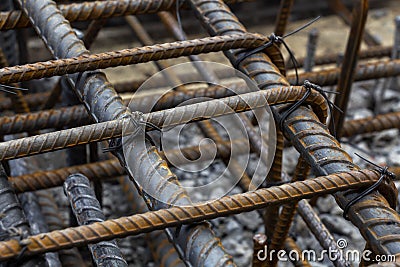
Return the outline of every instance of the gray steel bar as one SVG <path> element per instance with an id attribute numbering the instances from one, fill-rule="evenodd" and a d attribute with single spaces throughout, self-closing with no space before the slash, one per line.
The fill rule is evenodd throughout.
<path id="1" fill-rule="evenodd" d="M 96 199 L 94 190 L 90 186 L 90 180 L 81 174 L 69 175 L 64 184 L 64 191 L 68 198 L 70 205 L 79 225 L 88 225 L 97 222 L 102 222 L 106 219 L 101 209 L 100 202 Z M 105 241 L 89 245 L 89 248 L 92 254 L 93 259 L 97 266 L 104 266 L 127 267 L 128 265 L 123 256 L 115 240 L 110 241 Z"/>

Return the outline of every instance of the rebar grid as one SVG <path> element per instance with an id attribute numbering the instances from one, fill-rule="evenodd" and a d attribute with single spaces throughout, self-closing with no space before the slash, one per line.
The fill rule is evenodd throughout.
<path id="1" fill-rule="evenodd" d="M 146 213 L 28 237 L 21 244 L 16 240 L 0 241 L 0 261 L 18 256 L 27 243 L 23 256 L 27 256 L 99 242 L 161 229 L 165 229 L 176 250 L 182 261 L 176 261 L 178 265 L 197 266 L 222 266 L 234 264 L 204 220 L 268 207 L 278 215 L 278 205 L 284 205 L 276 229 L 273 221 L 267 228 L 273 247 L 281 248 L 291 242 L 286 236 L 298 200 L 333 193 L 342 209 L 355 194 L 351 191 L 342 191 L 368 186 L 379 178 L 379 173 L 367 170 L 360 171 L 324 126 L 328 110 L 327 102 L 319 92 L 312 90 L 304 106 L 293 112 L 283 124 L 283 132 L 314 170 L 322 177 L 223 198 L 211 203 L 193 205 L 176 178 L 164 163 L 169 160 L 147 143 L 140 149 L 129 147 L 138 157 L 133 169 L 125 170 L 127 160 L 120 149 L 114 152 L 118 159 L 9 178 L 9 182 L 18 193 L 60 186 L 69 174 L 81 172 L 93 181 L 111 178 L 128 173 L 140 193 L 157 189 L 163 200 L 171 204 L 184 203 L 186 207 L 171 207 L 143 195 L 149 208 L 155 210 Z M 244 49 L 256 49 L 270 40 L 265 36 L 249 33 L 222 0 L 188 0 L 179 7 L 193 9 L 205 28 L 214 36 L 186 41 L 181 32 L 174 32 L 181 41 L 91 55 L 87 50 L 107 18 L 139 14 L 159 13 L 161 19 L 168 20 L 168 11 L 176 5 L 175 0 L 145 0 L 96 1 L 56 6 L 51 0 L 18 0 L 23 11 L 0 12 L 0 31 L 25 27 L 32 25 L 56 59 L 0 69 L 0 83 L 12 83 L 60 75 L 64 75 L 80 97 L 84 105 L 0 118 L 0 135 L 64 127 L 81 127 L 47 133 L 0 143 L 0 160 L 7 160 L 120 137 L 124 126 L 129 125 L 131 113 L 102 73 L 96 70 L 106 68 L 186 56 L 193 58 L 196 54 L 223 51 L 233 64 Z M 284 78 L 283 60 L 279 48 L 275 47 L 248 57 L 238 67 L 257 83 L 260 88 L 269 90 L 236 96 L 224 87 L 212 86 L 205 89 L 179 92 L 173 91 L 163 96 L 151 113 L 143 114 L 142 119 L 160 128 L 202 120 L 263 107 L 267 104 L 274 105 L 273 112 L 278 121 L 281 117 L 282 105 L 298 102 L 308 90 L 300 86 L 288 86 L 296 80 L 293 75 Z M 372 193 L 350 209 L 349 216 L 376 253 L 400 254 L 400 237 L 395 233 L 399 232 L 400 218 L 390 207 L 394 191 L 384 196 L 378 192 Z M 300 84 L 307 79 L 320 85 L 335 85 L 341 81 L 346 85 L 346 97 L 350 93 L 351 79 L 342 78 L 354 72 L 355 81 L 400 75 L 400 60 L 380 61 L 355 67 L 354 58 L 359 49 L 359 43 L 349 42 L 352 56 L 347 67 L 300 74 Z M 345 137 L 399 127 L 400 121 L 397 112 L 345 123 L 340 136 Z M 68 22 L 92 20 L 84 44 L 77 39 Z M 282 1 L 282 8 L 277 21 L 277 32 L 283 34 L 293 1 Z M 360 58 L 388 56 L 390 47 L 374 47 L 362 53 Z M 229 158 L 228 143 L 215 134 L 208 134 L 218 140 L 218 157 Z M 221 99 L 180 107 L 175 107 L 182 102 L 198 96 L 204 96 Z M 21 97 L 26 107 L 37 106 L 48 93 L 31 95 L 36 98 Z M 192 159 L 199 157 L 199 147 L 190 147 L 180 152 Z M 202 75 L 215 82 L 216 75 L 198 65 Z M 316 59 L 317 64 L 333 63 L 333 55 Z M 277 159 L 272 168 L 276 177 L 282 173 Z M 143 97 L 141 103 L 144 107 L 157 95 Z M 0 109 L 9 109 L 13 106 L 6 97 Z M 147 188 L 138 187 L 137 180 L 146 180 Z M 237 140 L 231 143 L 239 147 L 246 140 Z M 178 190 L 171 189 L 168 182 L 178 184 Z M 250 179 L 246 176 L 241 185 L 249 185 Z M 366 22 L 360 18 L 358 31 Z M 171 227 L 177 227 L 176 236 L 172 235 Z M 323 238 L 322 230 L 317 230 L 317 237 Z M 345 97 L 341 104 L 345 106 L 349 100 Z M 146 131 L 154 130 L 153 126 L 147 125 Z M 154 173 L 164 173 L 160 180 Z M 148 154 L 153 161 L 143 160 Z M 234 3 L 243 1 L 230 0 L 225 3 Z M 239 82 L 231 86 L 244 87 Z M 366 0 L 358 2 L 365 6 Z M 325 245 L 330 246 L 331 238 Z M 211 125 L 207 120 L 203 125 Z M 282 158 L 278 152 L 275 157 Z"/>

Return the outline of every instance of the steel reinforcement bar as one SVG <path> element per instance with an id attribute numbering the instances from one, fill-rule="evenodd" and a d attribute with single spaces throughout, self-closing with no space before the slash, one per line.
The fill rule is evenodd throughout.
<path id="1" fill-rule="evenodd" d="M 368 170 L 362 170 L 319 177 L 299 182 L 277 186 L 225 197 L 215 201 L 180 207 L 174 207 L 120 218 L 78 227 L 73 227 L 58 231 L 53 231 L 24 239 L 25 246 L 25 255 L 34 255 L 57 250 L 109 240 L 119 237 L 138 234 L 201 221 L 251 211 L 273 205 L 278 205 L 316 196 L 330 194 L 339 191 L 358 188 L 370 185 L 378 180 L 380 176 L 379 172 Z M 0 260 L 6 260 L 18 256 L 23 248 L 16 239 L 0 242 Z"/>
<path id="2" fill-rule="evenodd" d="M 303 87 L 282 87 L 275 90 L 253 92 L 221 99 L 208 101 L 147 114 L 143 114 L 143 122 L 148 122 L 160 128 L 165 127 L 169 127 L 190 122 L 197 121 L 248 110 L 265 107 L 268 103 L 271 105 L 294 102 L 302 98 L 307 90 Z M 0 160 L 13 159 L 46 152 L 53 151 L 69 147 L 121 137 L 123 133 L 127 135 L 135 131 L 135 123 L 131 124 L 131 119 L 127 118 L 103 122 L 95 124 L 28 137 L 18 139 L 0 143 Z M 326 100 L 316 91 L 311 91 L 310 96 L 307 98 L 306 103 L 312 105 L 322 121 L 327 117 L 327 107 Z M 147 130 L 154 130 L 150 125 Z"/>
<path id="3" fill-rule="evenodd" d="M 160 60 L 205 53 L 216 52 L 237 48 L 245 48 L 249 49 L 258 47 L 268 42 L 268 38 L 258 34 L 253 34 L 247 33 L 245 34 L 238 34 L 227 36 L 223 36 L 209 37 L 184 41 L 178 41 L 174 42 L 141 47 L 88 55 L 84 55 L 77 57 L 40 62 L 17 66 L 7 67 L 0 69 L 0 84 L 6 84 L 63 75 L 108 68 Z"/>
<path id="4" fill-rule="evenodd" d="M 110 1 L 88 1 L 80 3 L 75 3 L 62 5 L 58 5 L 58 7 L 62 13 L 62 14 L 69 22 L 80 21 L 95 20 L 132 15 L 156 13 L 162 11 L 167 11 L 176 6 L 176 0 L 163 0 L 159 1 L 145 0 L 112 0 Z M 29 27 L 30 25 L 28 17 L 23 12 L 16 10 L 17 11 L 4 12 L 0 12 L 0 31 L 8 30 L 18 28 Z M 244 0 L 226 0 L 226 3 L 231 4 L 243 2 L 247 2 Z"/>
<path id="5" fill-rule="evenodd" d="M 104 180 L 125 174 L 125 171 L 116 158 L 108 160 L 80 165 L 66 167 L 54 170 L 44 171 L 40 171 L 24 175 L 10 177 L 9 182 L 17 193 L 32 191 L 54 187 L 62 185 L 66 178 L 70 175 L 76 173 L 81 173 L 93 181 L 100 180 Z M 215 158 L 215 154 L 213 153 L 214 145 L 200 145 L 202 146 L 187 147 L 174 150 L 161 151 L 160 156 L 167 162 L 171 161 L 175 164 L 179 164 L 183 154 L 186 160 L 210 160 Z M 235 147 L 235 151 L 239 154 L 248 152 L 247 140 L 232 140 L 216 144 L 217 148 L 217 156 L 221 158 L 228 158 L 231 154 L 231 150 L 226 148 Z"/>

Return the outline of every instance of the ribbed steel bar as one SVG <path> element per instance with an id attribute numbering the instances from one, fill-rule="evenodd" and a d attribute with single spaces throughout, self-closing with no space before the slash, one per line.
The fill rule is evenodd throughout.
<path id="1" fill-rule="evenodd" d="M 49 229 L 44 219 L 42 211 L 39 203 L 38 198 L 35 193 L 26 193 L 20 195 L 19 198 L 21 202 L 21 205 L 26 216 L 28 222 L 30 226 L 32 235 L 36 235 L 42 233 L 49 232 Z M 57 267 L 61 266 L 61 262 L 60 262 L 58 254 L 54 252 L 49 252 L 44 255 L 45 262 L 47 267 Z"/>
<path id="2" fill-rule="evenodd" d="M 284 248 L 287 253 L 293 252 L 291 251 L 296 251 L 298 256 L 302 254 L 302 252 L 292 237 L 287 237 L 285 243 L 285 248 Z M 297 258 L 299 259 L 290 259 L 295 267 L 311 267 L 311 265 L 307 260 L 302 257 Z"/>
<path id="3" fill-rule="evenodd" d="M 48 110 L 16 115 L 8 117 L 6 116 L 0 117 L 0 135 L 37 131 L 43 129 L 69 127 L 75 127 L 88 124 L 93 122 L 82 105 Z M 187 100 L 203 97 L 216 99 L 231 96 L 242 93 L 248 92 L 246 85 L 241 82 L 228 83 L 224 86 L 211 86 L 207 88 L 203 88 L 181 92 L 172 91 L 165 93 L 158 93 L 150 95 L 132 98 L 130 101 L 134 99 L 135 107 L 139 109 L 146 108 L 154 104 L 153 111 L 158 111 L 164 109 L 173 108 Z M 128 99 L 123 102 L 128 103 Z"/>
<path id="4" fill-rule="evenodd" d="M 15 242 L 19 243 L 18 239 L 21 239 L 30 234 L 30 228 L 27 221 L 17 197 L 8 181 L 8 179 L 4 169 L 2 165 L 0 165 L 0 214 L 2 214 L 0 221 L 0 240 L 7 240 L 13 237 Z M 17 262 L 22 266 L 35 266 L 38 264 L 44 264 L 42 257 L 35 258 L 24 260 Z"/>
<path id="5" fill-rule="evenodd" d="M 360 66 L 355 69 L 354 77 L 354 81 L 361 81 L 382 78 L 390 77 L 400 75 L 400 59 L 398 60 L 382 60 L 382 61 L 366 63 Z M 338 83 L 340 72 L 340 68 L 337 67 L 324 70 L 317 71 L 304 73 L 299 74 L 299 83 L 302 84 L 305 80 L 309 80 L 322 86 L 336 85 Z M 295 83 L 297 77 L 293 76 L 289 76 L 288 79 L 290 83 Z"/>
<path id="6" fill-rule="evenodd" d="M 260 136 L 256 132 L 249 118 L 244 114 L 240 114 L 239 117 L 249 137 L 250 146 L 254 152 L 256 152 L 261 159 L 266 163 L 268 160 L 265 152 L 261 153 L 263 150 L 268 152 L 268 149 Z M 251 180 L 235 158 L 221 157 L 230 172 L 236 177 L 241 177 L 239 184 L 245 191 L 255 189 L 251 182 Z M 178 23 L 171 13 L 167 12 L 160 12 L 158 15 L 164 24 L 177 40 L 186 40 L 187 38 L 186 33 L 179 27 Z M 201 121 L 198 125 L 204 134 L 215 141 L 218 149 L 222 149 L 226 151 L 230 151 L 230 145 L 224 145 L 224 140 L 210 121 Z M 212 84 L 221 84 L 221 82 L 213 71 L 208 69 L 197 55 L 192 55 L 189 57 L 197 71 L 203 79 Z M 183 86 L 176 89 L 181 92 L 187 92 L 187 89 Z M 179 77 L 174 77 L 180 83 Z M 219 151 L 218 154 L 227 154 L 220 151 Z M 151 42 L 151 38 L 144 38 Z M 283 138 L 282 143 L 283 145 Z"/>
<path id="7" fill-rule="evenodd" d="M 294 1 L 295 0 L 281 0 L 280 6 L 276 20 L 274 33 L 278 36 L 284 36 L 286 29 L 286 28 L 292 8 Z"/>
<path id="8" fill-rule="evenodd" d="M 400 112 L 393 112 L 391 113 L 383 114 L 371 117 L 367 117 L 362 119 L 352 120 L 345 122 L 342 130 L 341 137 L 349 137 L 355 135 L 367 133 L 371 133 L 385 130 L 395 128 L 400 128 Z"/>
<path id="9" fill-rule="evenodd" d="M 52 193 L 46 190 L 42 190 L 35 193 L 37 197 L 44 219 L 46 221 L 49 231 L 60 230 L 66 227 L 65 223 L 64 223 L 54 197 Z M 67 249 L 58 251 L 59 258 L 63 266 L 68 267 L 72 267 L 77 266 L 82 267 L 86 266 L 77 248 Z M 69 174 L 65 176 L 66 178 Z"/>
<path id="10" fill-rule="evenodd" d="M 214 117 L 231 114 L 237 112 L 243 112 L 251 109 L 262 108 L 268 103 L 272 105 L 298 101 L 307 90 L 302 87 L 282 87 L 275 90 L 261 91 L 220 99 L 188 105 L 162 111 L 145 114 L 143 116 L 143 121 L 147 121 L 160 128 L 174 126 L 194 121 L 204 120 Z M 110 121 L 64 130 L 9 141 L 0 143 L 0 160 L 22 157 L 89 143 L 107 140 L 112 138 L 121 137 L 123 128 L 129 135 L 133 130 L 130 123 L 130 119 L 117 119 L 119 120 Z M 314 107 L 315 111 L 319 113 L 321 121 L 326 118 L 327 110 L 326 101 L 317 91 L 312 91 L 306 102 Z"/>
<path id="11" fill-rule="evenodd" d="M 62 185 L 66 178 L 70 175 L 76 173 L 81 173 L 92 180 L 102 180 L 125 174 L 124 170 L 120 165 L 118 159 L 112 159 L 99 162 L 67 167 L 48 171 L 40 171 L 24 175 L 10 177 L 9 181 L 17 193 L 20 193 L 28 191 L 34 191 L 42 189 L 50 188 Z M 183 154 L 186 160 L 197 160 L 200 158 L 203 160 L 209 160 L 215 157 L 214 153 L 207 153 L 207 151 L 212 151 L 215 147 L 212 145 L 203 145 L 201 146 L 187 147 L 175 150 L 169 150 L 160 152 L 160 156 L 166 161 L 171 161 L 177 164 L 179 164 Z M 247 152 L 246 143 L 242 140 L 230 140 L 232 141 L 217 144 L 217 155 L 222 158 L 226 158 L 230 156 L 231 151 L 226 149 L 227 144 L 234 146 L 238 154 Z M 164 156 L 168 153 L 168 157 Z"/>
<path id="12" fill-rule="evenodd" d="M 276 148 L 271 168 L 266 178 L 266 185 L 271 184 L 277 183 L 281 181 L 282 173 L 283 147 L 284 149 L 284 136 L 278 125 L 276 128 Z M 264 225 L 269 243 L 273 237 L 279 218 L 279 207 L 268 207 L 264 212 L 263 217 Z"/>
<path id="13" fill-rule="evenodd" d="M 353 82 L 355 69 L 357 64 L 358 54 L 361 44 L 368 13 L 368 8 L 369 0 L 356 0 L 354 4 L 353 11 L 351 28 L 347 42 L 344 58 L 342 65 L 338 83 L 337 90 L 341 94 L 336 95 L 334 103 L 339 107 L 340 111 L 337 108 L 332 110 L 332 122 L 330 129 L 331 132 L 339 131 L 339 136 L 346 114 L 348 102 L 350 95 Z"/>
<path id="14" fill-rule="evenodd" d="M 289 232 L 290 227 L 294 218 L 297 207 L 297 202 L 293 202 L 283 206 L 277 220 L 270 243 L 269 248 L 270 250 L 274 249 L 274 250 L 278 251 L 284 248 L 284 244 Z M 309 165 L 300 157 L 297 164 L 295 172 L 291 181 L 292 182 L 305 180 L 307 177 L 309 169 Z M 272 259 L 268 259 L 267 266 L 276 266 L 278 262 L 278 259 L 275 255 Z"/>
<path id="15" fill-rule="evenodd" d="M 318 216 L 309 203 L 305 200 L 298 201 L 298 209 L 297 207 L 298 212 L 305 222 L 324 250 L 331 251 L 335 256 L 332 257 L 334 265 L 338 267 L 348 267 L 352 265 L 343 258 L 344 253 L 337 245 L 336 241 L 329 231 L 325 226 L 320 220 Z"/>
<path id="16" fill-rule="evenodd" d="M 375 46 L 371 47 L 367 48 L 369 49 L 364 49 L 360 50 L 358 54 L 358 58 L 359 60 L 364 59 L 377 58 L 390 57 L 392 49 L 393 49 L 392 46 Z M 315 57 L 315 65 L 322 65 L 335 64 L 339 55 L 340 54 L 334 53 L 330 54 L 327 54 Z M 299 58 L 297 59 L 298 67 L 304 67 L 305 62 L 306 58 Z M 287 68 L 293 68 L 292 62 L 288 62 Z"/>
<path id="17" fill-rule="evenodd" d="M 315 64 L 315 57 L 317 45 L 318 37 L 319 37 L 319 33 L 318 29 L 314 28 L 308 33 L 307 52 L 306 57 L 304 61 L 304 70 L 307 72 L 311 72 Z"/>
<path id="18" fill-rule="evenodd" d="M 80 226 L 81 225 L 89 225 L 98 222 L 105 222 L 105 217 L 101 209 L 100 203 L 98 201 L 95 196 L 94 190 L 90 186 L 89 180 L 81 174 L 69 175 L 64 184 L 64 191 L 68 198 L 74 214 Z M 90 245 L 89 248 L 92 254 L 92 257 L 97 266 L 108 266 L 123 267 L 128 266 L 115 240 L 110 241 L 105 241 Z"/>
<path id="19" fill-rule="evenodd" d="M 247 33 L 225 36 L 208 37 L 197 39 L 161 44 L 121 50 L 70 58 L 47 61 L 0 69 L 0 83 L 5 84 L 62 75 L 107 68 L 134 64 L 199 54 L 206 53 L 223 51 L 238 48 L 256 48 L 268 42 L 268 38 L 258 34 Z"/>
<path id="20" fill-rule="evenodd" d="M 166 164 L 159 156 L 156 150 L 148 141 L 132 148 L 130 144 L 125 149 L 136 159 L 132 164 L 132 158 L 125 158 L 122 149 L 115 151 L 121 163 L 125 165 L 135 185 L 146 184 L 143 189 L 148 195 L 159 196 L 161 201 L 150 200 L 145 203 L 152 209 L 161 209 L 177 203 L 184 204 L 191 204 L 190 199 Z M 18 0 L 25 14 L 30 17 L 31 22 L 53 55 L 58 58 L 76 57 L 89 54 L 82 43 L 77 37 L 53 1 L 45 0 Z M 87 73 L 80 75 L 72 75 L 69 83 L 74 84 L 78 95 L 94 119 L 101 122 L 119 119 L 132 116 L 131 112 L 123 104 L 120 98 L 101 72 Z M 184 226 L 179 233 L 170 236 L 184 261 L 196 266 L 209 265 L 217 266 L 226 265 L 234 266 L 231 256 L 226 253 L 218 238 L 217 239 L 207 223 L 200 223 L 195 225 Z"/>
<path id="21" fill-rule="evenodd" d="M 320 173 L 332 173 L 359 168 L 352 163 L 350 158 L 339 146 L 337 141 L 328 133 L 327 129 L 320 124 L 314 116 L 309 116 L 309 111 L 305 109 L 301 108 L 293 112 L 293 117 L 288 120 L 285 128 L 288 135 L 305 159 L 312 164 L 314 171 Z M 374 192 L 361 200 L 350 208 L 350 219 L 359 229 L 362 235 L 367 239 L 375 253 L 383 253 L 395 255 L 400 253 L 400 247 L 397 245 L 400 240 L 400 236 L 396 234 L 400 217 L 390 206 L 387 200 L 379 192 Z M 336 200 L 342 209 L 349 200 L 358 195 L 350 190 L 349 192 L 339 193 L 334 194 Z M 326 156 L 328 152 L 331 158 Z"/>
<path id="22" fill-rule="evenodd" d="M 163 231 L 154 231 L 147 234 L 146 237 L 147 243 L 152 253 L 154 259 L 159 265 L 165 267 L 184 267 L 185 265 L 180 258 L 173 245 L 172 245 Z M 144 202 L 140 197 L 136 189 L 128 177 L 124 176 L 118 177 L 118 179 L 126 198 L 130 204 L 131 210 L 136 213 L 144 213 L 148 210 Z"/>
<path id="23" fill-rule="evenodd" d="M 254 210 L 264 208 L 270 205 L 277 205 L 315 196 L 330 194 L 337 191 L 358 188 L 370 185 L 378 180 L 380 176 L 379 172 L 368 170 L 334 174 L 284 185 L 224 197 L 216 201 L 181 207 L 174 207 L 120 218 L 78 227 L 74 227 L 26 238 L 24 242 L 28 243 L 25 254 L 32 255 L 92 243 L 123 237 L 186 224 Z M 6 260 L 17 256 L 22 248 L 16 239 L 0 243 L 0 260 Z"/>
<path id="24" fill-rule="evenodd" d="M 167 11 L 175 7 L 175 0 L 165 0 L 155 1 L 147 0 L 143 1 L 135 0 L 112 0 L 108 1 L 89 1 L 81 3 L 76 3 L 63 5 L 59 5 L 59 8 L 65 18 L 71 22 L 103 19 L 130 15 L 147 14 L 156 13 L 160 11 Z M 0 30 L 8 30 L 17 28 L 30 27 L 29 19 L 20 11 L 14 11 L 10 12 L 0 12 Z M 242 0 L 226 0 L 226 3 L 231 4 L 239 2 L 246 2 Z"/>
<path id="25" fill-rule="evenodd" d="M 308 162 L 315 172 L 319 174 L 334 173 L 358 169 L 352 162 L 351 158 L 341 149 L 339 143 L 331 136 L 327 130 L 318 120 L 311 110 L 301 107 L 289 115 L 283 127 L 284 132 L 304 158 Z M 361 233 L 369 242 L 375 253 L 396 254 L 400 253 L 400 235 L 390 234 L 400 232 L 400 217 L 394 210 L 390 208 L 385 198 L 377 191 L 365 197 L 350 210 L 349 215 L 351 221 L 359 228 Z M 247 32 L 245 28 L 223 2 L 216 0 L 188 0 L 200 20 L 211 35 L 221 35 Z M 277 85 L 287 85 L 288 81 L 279 73 L 278 69 L 264 53 L 257 53 L 246 58 L 239 64 L 239 68 L 255 80 L 261 89 L 268 89 Z M 338 203 L 343 208 L 356 194 L 347 191 L 347 194 L 341 193 L 334 194 Z M 237 55 L 243 53 L 242 49 L 224 52 L 232 63 L 236 63 Z M 273 111 L 279 119 L 278 111 L 273 107 Z"/>
<path id="26" fill-rule="evenodd" d="M 253 250 L 252 267 L 263 267 L 264 263 L 259 259 L 259 255 L 260 251 L 264 250 L 266 245 L 267 245 L 267 238 L 265 234 L 257 234 L 253 236 Z"/>
<path id="27" fill-rule="evenodd" d="M 331 8 L 347 25 L 351 26 L 355 18 L 354 17 L 354 12 L 352 15 L 352 12 L 344 5 L 343 1 L 339 0 L 331 0 L 327 2 L 329 3 Z M 365 32 L 362 37 L 366 44 L 371 47 L 375 46 L 380 45 L 380 42 L 367 30 L 365 30 Z"/>

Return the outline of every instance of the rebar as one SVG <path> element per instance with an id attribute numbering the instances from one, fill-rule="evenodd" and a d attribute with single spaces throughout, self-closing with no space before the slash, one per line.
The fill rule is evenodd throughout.
<path id="1" fill-rule="evenodd" d="M 272 205 L 278 205 L 305 198 L 329 194 L 342 190 L 354 189 L 370 185 L 378 180 L 380 176 L 379 172 L 368 170 L 361 170 L 335 174 L 269 188 L 221 198 L 215 201 L 202 204 L 198 204 L 181 207 L 174 207 L 106 221 L 83 226 L 69 228 L 26 238 L 23 243 L 27 243 L 25 255 L 33 255 L 66 248 L 109 240 L 119 237 L 138 234 L 201 221 L 259 209 Z M 23 247 L 15 240 L 0 242 L 0 260 L 6 260 L 17 256 Z"/>
<path id="2" fill-rule="evenodd" d="M 60 230 L 66 227 L 65 223 L 64 223 L 52 192 L 44 190 L 45 191 L 41 191 L 35 192 L 39 202 L 42 213 L 50 231 Z M 71 267 L 76 266 L 82 267 L 86 266 L 77 248 L 70 248 L 72 249 L 59 250 L 58 252 L 59 258 L 63 266 Z"/>
<path id="3" fill-rule="evenodd" d="M 286 29 L 287 24 L 289 20 L 290 13 L 293 6 L 294 0 L 282 0 L 280 6 L 279 12 L 276 20 L 274 33 L 278 36 L 284 36 Z"/>
<path id="4" fill-rule="evenodd" d="M 307 54 L 306 57 L 304 61 L 304 69 L 306 72 L 310 72 L 314 66 L 315 64 L 315 57 L 317 45 L 317 43 L 319 35 L 319 31 L 315 28 L 313 28 L 310 32 L 308 36 L 307 50 Z"/>
<path id="5" fill-rule="evenodd" d="M 72 209 L 79 225 L 90 225 L 96 222 L 105 222 L 105 217 L 101 209 L 100 203 L 98 201 L 95 196 L 94 190 L 90 186 L 89 180 L 81 174 L 69 175 L 64 184 L 64 191 L 68 198 Z M 89 245 L 93 259 L 97 266 L 128 266 L 115 240 L 109 241 L 100 242 L 95 244 Z"/>
<path id="6" fill-rule="evenodd" d="M 393 112 L 391 113 L 383 114 L 371 117 L 366 117 L 366 118 L 348 121 L 345 123 L 341 135 L 343 137 L 349 137 L 355 135 L 369 133 L 391 129 L 400 127 L 400 112 Z"/>
<path id="7" fill-rule="evenodd" d="M 24 193 L 26 194 L 21 194 L 19 198 L 21 202 L 21 205 L 23 209 L 31 229 L 31 234 L 34 235 L 50 231 L 43 217 L 42 211 L 38 201 L 38 197 L 33 193 Z M 62 265 L 60 261 L 57 253 L 53 252 L 49 252 L 44 255 L 44 258 L 48 267 L 58 267 Z"/>
<path id="8" fill-rule="evenodd" d="M 180 259 L 178 254 L 173 246 L 168 239 L 166 234 L 161 231 L 154 231 L 147 234 L 146 237 L 147 243 L 151 250 L 154 259 L 160 266 L 167 267 L 181 267 L 185 266 L 184 262 Z M 130 204 L 130 208 L 136 213 L 144 213 L 148 210 L 144 202 L 140 197 L 137 191 L 127 176 L 121 176 L 118 180 L 126 197 Z"/>
<path id="9" fill-rule="evenodd" d="M 12 237 L 16 243 L 20 246 L 22 246 L 21 239 L 30 234 L 30 228 L 27 221 L 17 197 L 8 181 L 7 176 L 4 169 L 2 165 L 0 167 L 0 214 L 2 214 L 0 221 L 0 240 L 10 240 Z M 44 264 L 42 257 L 38 257 L 34 258 L 30 258 L 17 262 L 23 266 L 34 266 L 38 264 Z"/>
<path id="10" fill-rule="evenodd" d="M 360 48 L 368 13 L 368 8 L 369 0 L 356 0 L 353 9 L 351 29 L 348 39 L 345 53 L 338 82 L 337 91 L 341 93 L 335 97 L 335 105 L 341 110 L 334 109 L 332 112 L 332 117 L 333 123 L 331 124 L 330 131 L 336 133 L 336 129 L 340 130 L 344 122 L 347 109 L 347 104 L 349 99 L 358 57 L 358 52 Z"/>
<path id="11" fill-rule="evenodd" d="M 17 193 L 40 190 L 55 187 L 62 185 L 68 176 L 75 173 L 81 173 L 91 180 L 103 180 L 118 176 L 125 174 L 124 170 L 120 165 L 118 159 L 109 160 L 62 168 L 56 170 L 44 171 L 40 171 L 24 175 L 17 176 L 9 178 L 9 181 Z M 180 164 L 182 160 L 181 154 L 182 156 L 183 154 L 186 160 L 196 160 L 200 158 L 205 161 L 212 159 L 216 156 L 212 153 L 207 153 L 208 151 L 212 151 L 213 145 L 201 145 L 203 146 L 187 147 L 181 149 L 164 151 L 160 152 L 160 156 L 166 161 L 171 161 L 176 164 Z M 245 140 L 232 140 L 217 144 L 217 156 L 223 158 L 228 158 L 232 152 L 226 149 L 227 144 L 235 147 L 235 150 L 238 154 L 248 152 Z M 168 153 L 168 157 L 164 156 Z"/>
<path id="12" fill-rule="evenodd" d="M 337 245 L 336 241 L 325 226 L 320 220 L 318 216 L 313 209 L 309 203 L 305 200 L 298 201 L 298 209 L 297 207 L 298 212 L 305 222 L 318 241 L 325 250 L 330 251 L 335 254 L 333 262 L 335 266 L 342 267 L 347 267 L 351 266 L 347 260 L 343 258 L 344 253 Z"/>
<path id="13" fill-rule="evenodd" d="M 109 1 L 89 1 L 81 3 L 77 3 L 62 5 L 58 6 L 64 17 L 71 22 L 103 19 L 132 15 L 156 13 L 162 11 L 167 11 L 175 6 L 175 0 L 164 0 L 155 2 L 147 0 L 146 1 L 130 0 L 113 0 Z M 0 12 L 0 29 L 1 31 L 31 26 L 30 25 L 28 17 L 24 15 L 24 13 L 20 11 L 13 11 L 9 12 Z M 232 4 L 238 2 L 245 2 L 242 0 L 226 0 L 227 3 Z"/>
<path id="14" fill-rule="evenodd" d="M 273 249 L 277 251 L 283 249 L 285 241 L 289 232 L 290 227 L 294 218 L 297 207 L 297 202 L 293 202 L 283 206 L 277 220 L 276 227 L 274 228 L 273 235 L 271 239 L 269 249 L 271 250 Z M 302 181 L 306 179 L 308 174 L 309 168 L 306 162 L 300 157 L 298 161 L 294 175 L 291 182 L 298 181 Z M 267 260 L 268 266 L 276 266 L 277 262 L 278 262 L 278 258 L 276 256 Z"/>
<path id="15" fill-rule="evenodd" d="M 268 38 L 255 34 L 246 33 L 227 36 L 208 37 L 199 39 L 162 44 L 102 53 L 89 55 L 82 55 L 77 57 L 47 61 L 0 69 L 0 83 L 6 84 L 50 77 L 60 75 L 71 74 L 88 71 L 147 62 L 205 53 L 215 52 L 238 48 L 256 48 L 268 42 Z"/>
<path id="16" fill-rule="evenodd" d="M 268 104 L 273 105 L 294 102 L 302 98 L 307 89 L 303 87 L 282 87 L 275 90 L 262 91 L 244 94 L 221 99 L 203 102 L 152 113 L 144 114 L 142 121 L 148 122 L 160 128 L 164 127 L 168 127 L 230 114 L 237 112 L 243 112 L 252 109 L 263 108 Z M 23 157 L 89 143 L 107 140 L 114 138 L 121 137 L 123 129 L 127 135 L 135 131 L 130 119 L 118 119 L 80 127 L 47 133 L 35 136 L 22 138 L 0 143 L 0 160 Z M 326 100 L 316 91 L 312 91 L 305 103 L 312 105 L 317 113 L 320 114 L 320 119 L 324 121 L 327 114 Z M 154 130 L 150 125 L 147 130 Z"/>
<path id="17" fill-rule="evenodd" d="M 354 81 L 362 81 L 389 77 L 396 76 L 400 74 L 400 60 L 381 60 L 379 61 L 366 63 L 356 68 L 354 74 Z M 321 86 L 325 86 L 336 85 L 339 79 L 340 71 L 341 69 L 336 67 L 324 70 L 317 71 L 304 73 L 299 74 L 299 83 L 302 84 L 306 79 Z M 287 80 L 291 83 L 295 83 L 295 76 L 289 76 Z"/>

